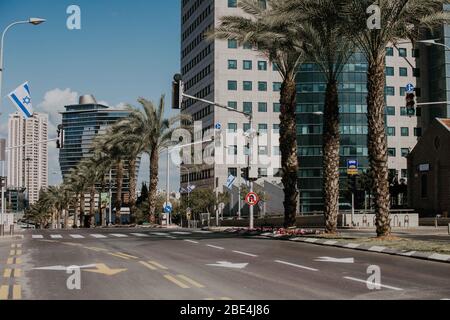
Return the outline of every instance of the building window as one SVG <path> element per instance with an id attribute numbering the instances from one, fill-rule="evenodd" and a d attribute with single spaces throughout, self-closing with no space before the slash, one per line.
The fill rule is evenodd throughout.
<path id="1" fill-rule="evenodd" d="M 407 77 L 408 75 L 408 69 L 406 68 L 400 67 L 399 70 L 399 75 L 402 77 Z"/>
<path id="2" fill-rule="evenodd" d="M 267 62 L 265 61 L 258 61 L 258 70 L 261 71 L 266 71 L 267 69 Z"/>
<path id="3" fill-rule="evenodd" d="M 268 155 L 268 147 L 266 146 L 258 146 L 258 155 Z"/>
<path id="4" fill-rule="evenodd" d="M 259 82 L 258 83 L 258 91 L 267 91 L 267 82 L 261 81 Z"/>
<path id="5" fill-rule="evenodd" d="M 386 50 L 386 56 L 393 56 L 394 54 L 394 49 L 391 47 L 387 47 Z"/>
<path id="6" fill-rule="evenodd" d="M 395 157 L 396 155 L 396 149 L 394 148 L 388 148 L 388 156 L 391 157 Z"/>
<path id="7" fill-rule="evenodd" d="M 406 157 L 408 156 L 410 152 L 409 148 L 401 148 L 401 155 L 402 157 Z"/>
<path id="8" fill-rule="evenodd" d="M 407 49 L 403 48 L 399 48 L 399 56 L 402 57 L 407 57 Z"/>
<path id="9" fill-rule="evenodd" d="M 243 129 L 244 133 L 250 130 L 250 123 L 244 123 L 243 125 Z"/>
<path id="10" fill-rule="evenodd" d="M 244 60 L 243 63 L 243 69 L 246 70 L 252 70 L 252 61 L 250 60 Z"/>
<path id="11" fill-rule="evenodd" d="M 274 146 L 273 149 L 273 155 L 275 156 L 279 156 L 281 155 L 280 148 L 279 146 Z"/>
<path id="12" fill-rule="evenodd" d="M 391 86 L 386 86 L 386 95 L 389 96 L 395 96 L 395 88 Z"/>
<path id="13" fill-rule="evenodd" d="M 233 39 L 228 39 L 228 48 L 233 49 L 237 49 L 238 45 L 237 44 L 237 40 Z"/>
<path id="14" fill-rule="evenodd" d="M 282 91 L 281 90 L 281 84 L 282 86 L 281 82 L 274 82 L 273 85 L 273 91 L 276 92 Z"/>
<path id="15" fill-rule="evenodd" d="M 243 81 L 243 90 L 246 91 L 252 91 L 252 82 L 250 81 Z"/>
<path id="16" fill-rule="evenodd" d="M 275 134 L 279 134 L 280 130 L 280 125 L 278 124 L 273 124 L 273 133 Z"/>
<path id="17" fill-rule="evenodd" d="M 386 67 L 386 76 L 394 76 L 394 68 L 392 67 Z"/>
<path id="18" fill-rule="evenodd" d="M 249 50 L 253 49 L 253 47 L 251 43 L 247 43 L 247 42 L 243 44 L 243 49 L 245 49 Z"/>
<path id="19" fill-rule="evenodd" d="M 261 133 L 267 133 L 268 127 L 268 125 L 266 124 L 258 124 L 258 132 Z"/>
<path id="20" fill-rule="evenodd" d="M 280 111 L 281 106 L 280 103 L 274 103 L 273 106 L 273 112 L 277 113 L 281 112 Z"/>
<path id="21" fill-rule="evenodd" d="M 229 177 L 231 175 L 235 177 L 237 177 L 237 168 L 228 168 L 228 173 Z"/>
<path id="22" fill-rule="evenodd" d="M 408 178 L 407 169 L 402 169 L 401 172 L 401 178 L 406 179 Z"/>
<path id="23" fill-rule="evenodd" d="M 405 107 L 401 107 L 400 110 L 400 115 L 403 116 L 407 116 L 407 108 Z"/>
<path id="24" fill-rule="evenodd" d="M 236 70 L 237 68 L 237 60 L 228 60 L 228 69 L 232 70 Z"/>
<path id="25" fill-rule="evenodd" d="M 427 198 L 428 196 L 428 178 L 427 174 L 423 174 L 421 177 L 421 197 L 423 198 Z"/>
<path id="26" fill-rule="evenodd" d="M 237 91 L 237 81 L 230 81 L 232 80 L 228 81 L 228 90 L 233 91 Z"/>
<path id="27" fill-rule="evenodd" d="M 258 168 L 258 176 L 261 177 L 265 177 L 269 176 L 267 174 L 267 168 Z"/>
<path id="28" fill-rule="evenodd" d="M 259 102 L 258 105 L 258 112 L 267 112 L 267 103 L 263 102 Z"/>
<path id="29" fill-rule="evenodd" d="M 243 105 L 243 112 L 246 113 L 251 114 L 252 112 L 252 102 L 244 102 Z"/>
<path id="30" fill-rule="evenodd" d="M 406 96 L 406 88 L 404 87 L 400 87 L 400 96 Z"/>
<path id="31" fill-rule="evenodd" d="M 237 8 L 237 0 L 228 0 L 228 7 L 231 8 Z"/>
<path id="32" fill-rule="evenodd" d="M 389 106 L 386 108 L 386 112 L 388 116 L 395 116 L 395 107 L 391 106 Z"/>
<path id="33" fill-rule="evenodd" d="M 228 132 L 231 133 L 236 133 L 237 131 L 237 123 L 228 123 Z"/>
<path id="34" fill-rule="evenodd" d="M 407 127 L 402 127 L 401 130 L 401 136 L 409 136 L 409 128 Z"/>
<path id="35" fill-rule="evenodd" d="M 387 135 L 390 136 L 395 136 L 396 128 L 394 127 L 387 127 Z"/>
<path id="36" fill-rule="evenodd" d="M 423 136 L 422 135 L 422 128 L 414 128 L 414 136 L 419 137 Z"/>
<path id="37" fill-rule="evenodd" d="M 228 103 L 228 107 L 233 109 L 237 109 L 237 102 L 235 101 L 229 101 Z"/>

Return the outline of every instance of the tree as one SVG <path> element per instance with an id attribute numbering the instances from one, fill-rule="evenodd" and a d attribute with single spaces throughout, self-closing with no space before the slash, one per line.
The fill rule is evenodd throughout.
<path id="1" fill-rule="evenodd" d="M 322 73 L 327 83 L 323 116 L 323 177 L 324 211 L 327 233 L 337 233 L 337 218 L 339 210 L 339 175 L 340 153 L 340 131 L 338 85 L 338 80 L 344 67 L 352 53 L 353 44 L 345 34 L 344 21 L 342 17 L 342 0 L 292 0 L 287 2 L 280 15 L 280 19 L 292 19 L 296 21 L 304 42 L 303 48 L 306 58 L 317 66 Z"/>
<path id="2" fill-rule="evenodd" d="M 240 44 L 250 43 L 276 66 L 282 78 L 282 83 L 280 97 L 281 112 L 280 119 L 280 143 L 282 174 L 282 180 L 284 187 L 284 206 L 285 216 L 284 223 L 285 227 L 295 226 L 298 199 L 297 182 L 298 167 L 296 123 L 296 89 L 295 78 L 298 68 L 304 57 L 301 33 L 296 21 L 284 18 L 279 16 L 290 0 L 267 0 L 267 6 L 261 6 L 261 0 L 243 0 L 238 3 L 247 16 L 225 16 L 221 18 L 219 26 L 210 34 L 210 38 L 225 39 L 236 39 Z"/>
<path id="3" fill-rule="evenodd" d="M 175 143 L 172 140 L 172 133 L 174 132 L 176 123 L 184 120 L 189 121 L 191 117 L 184 115 L 176 116 L 168 119 L 164 117 L 165 107 L 165 97 L 161 96 L 157 107 L 150 101 L 143 98 L 137 99 L 143 108 L 143 110 L 128 106 L 131 113 L 129 116 L 121 121 L 122 127 L 128 128 L 121 133 L 127 135 L 129 139 L 139 139 L 142 143 L 142 149 L 149 154 L 150 160 L 150 179 L 148 203 L 148 214 L 150 223 L 155 223 L 156 219 L 156 195 L 159 178 L 158 169 L 159 171 L 159 156 L 162 151 Z"/>
<path id="4" fill-rule="evenodd" d="M 378 237 L 386 237 L 391 234 L 390 219 L 390 205 L 388 171 L 387 138 L 385 130 L 385 118 L 384 114 L 385 102 L 385 61 L 386 47 L 403 39 L 417 40 L 420 35 L 421 28 L 431 29 L 449 21 L 449 14 L 442 9 L 447 0 L 379 0 L 375 3 L 371 0 L 347 0 L 343 10 L 346 21 L 346 31 L 357 47 L 366 57 L 368 64 L 368 90 L 367 101 L 368 111 L 367 115 L 369 128 L 368 143 L 369 159 L 373 177 L 373 190 L 376 219 L 376 228 Z M 379 16 L 374 18 L 380 22 L 380 28 L 368 28 L 368 20 L 367 9 L 375 4 L 378 6 Z"/>

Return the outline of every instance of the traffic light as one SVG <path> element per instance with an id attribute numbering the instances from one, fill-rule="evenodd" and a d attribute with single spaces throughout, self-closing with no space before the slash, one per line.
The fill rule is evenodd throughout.
<path id="1" fill-rule="evenodd" d="M 249 168 L 247 167 L 243 168 L 241 168 L 241 175 L 244 180 L 249 180 Z"/>
<path id="2" fill-rule="evenodd" d="M 56 141 L 57 143 L 57 149 L 63 149 L 64 147 L 64 130 L 63 125 L 59 124 L 57 128 L 57 136 L 58 140 Z"/>
<path id="3" fill-rule="evenodd" d="M 406 96 L 406 101 L 407 115 L 411 117 L 415 115 L 415 103 L 416 105 L 415 98 L 415 94 L 413 93 L 408 93 Z"/>
<path id="4" fill-rule="evenodd" d="M 181 74 L 176 74 L 172 83 L 172 109 L 181 109 L 182 101 L 183 101 L 184 85 Z"/>

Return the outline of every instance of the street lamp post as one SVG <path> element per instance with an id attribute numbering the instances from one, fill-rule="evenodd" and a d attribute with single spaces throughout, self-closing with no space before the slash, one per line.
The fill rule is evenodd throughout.
<path id="1" fill-rule="evenodd" d="M 7 26 L 2 33 L 0 45 L 0 106 L 1 108 L 2 88 L 2 81 L 3 69 L 4 51 L 4 42 L 5 36 L 8 30 L 12 27 L 16 25 L 23 24 L 29 24 L 38 25 L 46 21 L 45 19 L 37 18 L 30 18 L 27 20 L 14 22 Z"/>

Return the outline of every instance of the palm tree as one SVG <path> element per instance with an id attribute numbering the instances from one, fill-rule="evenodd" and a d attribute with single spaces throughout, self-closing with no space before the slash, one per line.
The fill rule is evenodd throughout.
<path id="1" fill-rule="evenodd" d="M 143 98 L 138 99 L 138 101 L 144 109 L 138 109 L 131 106 L 128 107 L 131 112 L 129 116 L 121 121 L 121 127 L 126 129 L 120 132 L 124 135 L 126 135 L 128 140 L 136 139 L 141 141 L 141 146 L 135 150 L 143 149 L 150 156 L 150 174 L 149 197 L 148 201 L 149 205 L 149 223 L 155 223 L 156 219 L 156 194 L 159 178 L 158 174 L 159 166 L 159 157 L 160 153 L 175 143 L 171 141 L 172 134 L 176 128 L 175 123 L 182 121 L 189 121 L 190 117 L 183 115 L 179 115 L 168 119 L 164 117 L 165 105 L 165 97 L 161 96 L 158 106 L 156 108 L 153 103 Z"/>
<path id="2" fill-rule="evenodd" d="M 324 212 L 326 223 L 326 233 L 337 233 L 337 219 L 339 208 L 339 179 L 340 149 L 340 132 L 338 86 L 338 80 L 344 67 L 352 53 L 352 43 L 344 34 L 342 14 L 342 6 L 338 5 L 343 1 L 329 0 L 292 0 L 287 2 L 286 6 L 280 14 L 280 19 L 294 19 L 300 29 L 304 43 L 304 51 L 307 59 L 315 63 L 322 72 L 327 83 L 323 116 L 323 176 Z"/>
<path id="3" fill-rule="evenodd" d="M 59 228 L 60 224 L 61 217 L 63 216 L 64 220 L 64 229 L 68 229 L 68 221 L 69 215 L 68 208 L 71 202 L 72 198 L 69 189 L 64 186 L 57 186 L 59 187 L 50 186 L 43 195 L 41 199 L 44 205 L 48 208 L 52 208 L 56 214 L 57 228 Z"/>
<path id="4" fill-rule="evenodd" d="M 238 3 L 247 16 L 225 16 L 220 19 L 220 25 L 208 36 L 211 38 L 236 40 L 240 43 L 250 43 L 276 66 L 283 80 L 281 88 L 280 99 L 281 110 L 280 121 L 280 143 L 282 174 L 282 180 L 284 187 L 284 193 L 285 227 L 295 226 L 298 199 L 297 182 L 298 167 L 296 123 L 296 87 L 295 78 L 298 68 L 304 57 L 301 33 L 296 21 L 288 19 L 280 19 L 279 13 L 289 4 L 290 0 L 267 0 L 267 6 L 261 6 L 261 0 L 243 0 Z"/>
<path id="5" fill-rule="evenodd" d="M 446 0 L 379 0 L 375 3 L 380 10 L 381 29 L 369 29 L 367 25 L 367 9 L 374 4 L 374 0 L 347 0 L 344 9 L 347 20 L 346 29 L 358 48 L 365 56 L 368 63 L 368 94 L 367 98 L 369 134 L 368 139 L 368 146 L 370 166 L 373 177 L 373 186 L 374 204 L 376 216 L 376 227 L 378 237 L 387 237 L 391 234 L 390 219 L 390 205 L 387 156 L 387 139 L 385 129 L 384 109 L 385 105 L 385 61 L 386 47 L 403 39 L 417 40 L 420 35 L 421 29 L 431 29 L 450 21 L 449 13 L 442 11 Z"/>

